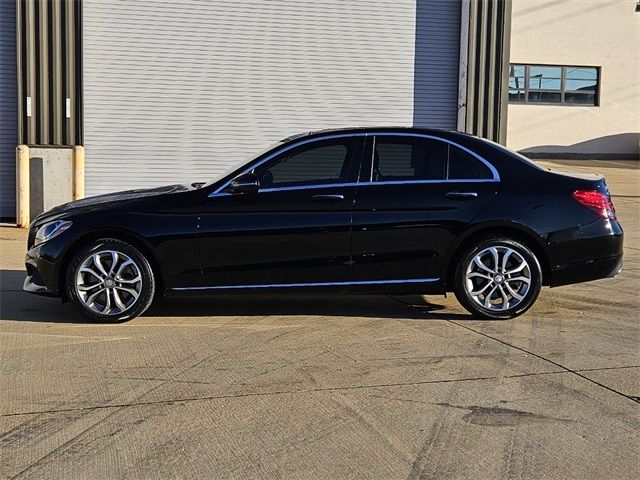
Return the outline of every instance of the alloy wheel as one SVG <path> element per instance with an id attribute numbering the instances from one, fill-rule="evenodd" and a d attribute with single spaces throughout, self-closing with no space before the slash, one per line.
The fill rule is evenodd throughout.
<path id="1" fill-rule="evenodd" d="M 75 287 L 79 298 L 86 307 L 95 312 L 104 315 L 119 315 L 130 309 L 136 303 L 142 291 L 142 276 L 140 268 L 132 258 L 121 252 L 113 250 L 102 250 L 97 252 L 92 252 L 81 264 L 77 271 L 75 281 Z"/>
<path id="2" fill-rule="evenodd" d="M 469 297 L 482 308 L 494 311 L 504 311 L 514 308 L 524 300 L 530 290 L 532 279 L 531 267 L 521 254 L 512 248 L 505 246 L 491 246 L 482 250 L 471 259 L 465 271 L 465 290 Z"/>

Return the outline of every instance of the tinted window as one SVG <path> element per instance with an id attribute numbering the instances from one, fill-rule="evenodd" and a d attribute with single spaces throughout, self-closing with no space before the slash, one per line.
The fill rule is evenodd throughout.
<path id="1" fill-rule="evenodd" d="M 426 180 L 440 180 L 445 178 L 446 170 L 447 144 L 432 140 L 400 137 L 394 138 L 377 137 L 375 142 L 373 164 L 372 181 Z"/>
<path id="2" fill-rule="evenodd" d="M 347 182 L 349 160 L 352 154 L 354 141 L 347 140 L 340 142 L 319 142 L 310 146 L 306 146 L 282 157 L 263 169 L 258 168 L 257 173 L 261 180 L 261 187 L 265 188 L 274 187 L 336 183 Z"/>
<path id="3" fill-rule="evenodd" d="M 449 169 L 448 178 L 452 180 L 463 179 L 492 179 L 493 175 L 489 168 L 474 156 L 459 148 L 451 145 L 449 149 Z"/>

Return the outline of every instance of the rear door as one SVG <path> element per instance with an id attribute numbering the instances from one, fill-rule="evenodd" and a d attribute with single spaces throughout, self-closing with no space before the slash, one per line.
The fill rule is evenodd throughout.
<path id="1" fill-rule="evenodd" d="M 496 194 L 499 184 L 498 174 L 489 164 L 464 147 L 443 139 L 426 135 L 406 134 L 383 134 L 367 139 L 367 146 L 354 209 L 352 245 L 355 281 L 415 280 L 419 279 L 436 280 L 442 275 L 443 259 L 448 247 Z"/>

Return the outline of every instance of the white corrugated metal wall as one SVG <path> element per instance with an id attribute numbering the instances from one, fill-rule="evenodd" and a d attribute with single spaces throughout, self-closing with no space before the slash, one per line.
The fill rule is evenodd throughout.
<path id="1" fill-rule="evenodd" d="M 117 1 L 85 0 L 83 9 L 84 67 L 84 136 L 87 155 L 86 178 L 88 195 L 126 188 L 205 180 L 274 141 L 295 132 L 331 127 L 367 125 L 411 125 L 414 120 L 414 67 L 416 56 L 416 0 L 272 0 L 229 1 L 167 0 Z M 449 73 L 437 75 L 453 93 L 451 102 L 434 102 L 420 123 L 455 129 L 458 52 L 448 46 L 431 60 Z M 429 2 L 434 18 L 420 18 L 421 28 L 429 28 L 429 22 L 459 22 L 460 2 L 445 0 L 417 0 Z M 421 89 L 423 100 L 429 102 L 429 87 L 439 99 L 441 81 Z M 423 74 L 429 52 L 420 46 L 422 54 L 418 66 Z"/>
<path id="2" fill-rule="evenodd" d="M 18 133 L 16 58 L 16 0 L 0 0 L 0 218 L 12 219 L 16 216 L 15 203 L 15 187 L 16 183 L 15 170 L 15 151 Z"/>
<path id="3" fill-rule="evenodd" d="M 415 51 L 414 84 L 414 108 L 413 117 L 414 125 L 440 128 L 455 129 L 457 125 L 457 114 L 460 42 L 461 2 L 456 0 L 418 0 L 416 14 Z"/>

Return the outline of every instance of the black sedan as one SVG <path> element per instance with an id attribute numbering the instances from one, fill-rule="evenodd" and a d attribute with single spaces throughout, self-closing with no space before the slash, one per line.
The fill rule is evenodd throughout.
<path id="1" fill-rule="evenodd" d="M 623 237 L 604 178 L 593 175 L 553 173 L 494 143 L 461 133 L 412 128 L 323 130 L 289 137 L 260 155 L 205 184 L 179 185 L 98 196 L 65 204 L 35 218 L 29 233 L 24 290 L 72 301 L 88 317 L 102 321 L 124 321 L 143 313 L 158 294 L 168 296 L 240 292 L 404 293 L 443 294 L 452 290 L 465 308 L 477 317 L 503 319 L 519 316 L 533 305 L 543 285 L 551 287 L 614 276 L 622 267 Z"/>

